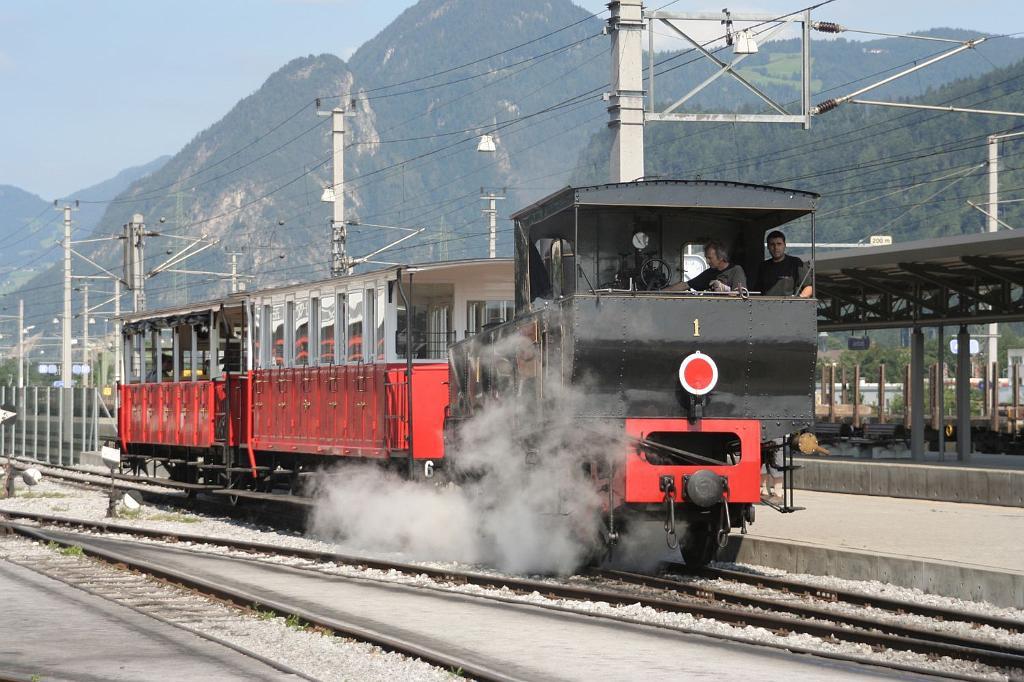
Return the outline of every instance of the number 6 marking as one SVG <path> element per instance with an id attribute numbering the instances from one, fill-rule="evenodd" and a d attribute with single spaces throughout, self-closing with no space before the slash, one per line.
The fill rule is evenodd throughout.
<path id="1" fill-rule="evenodd" d="M 693 321 L 693 337 L 700 337 L 700 326 L 699 319 L 695 318 Z"/>

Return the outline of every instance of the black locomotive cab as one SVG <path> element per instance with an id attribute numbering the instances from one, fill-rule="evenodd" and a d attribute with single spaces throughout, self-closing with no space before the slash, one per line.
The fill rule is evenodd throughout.
<path id="1" fill-rule="evenodd" d="M 816 321 L 814 301 L 793 296 L 765 296 L 756 290 L 757 273 L 765 256 L 765 235 L 775 228 L 807 216 L 803 229 L 813 238 L 813 212 L 818 195 L 794 190 L 724 182 L 650 181 L 565 189 L 515 214 L 516 278 L 516 318 L 520 325 L 536 322 L 545 347 L 544 381 L 568 384 L 586 382 L 591 417 L 662 417 L 678 415 L 762 420 L 762 438 L 776 438 L 811 424 Z M 683 285 L 709 267 L 703 249 L 711 242 L 722 246 L 730 263 L 744 270 L 746 284 L 727 291 L 695 291 Z M 679 385 L 680 361 L 694 351 L 709 355 L 717 366 L 717 385 L 704 396 L 692 396 Z M 806 284 L 813 286 L 813 269 L 809 270 Z"/>

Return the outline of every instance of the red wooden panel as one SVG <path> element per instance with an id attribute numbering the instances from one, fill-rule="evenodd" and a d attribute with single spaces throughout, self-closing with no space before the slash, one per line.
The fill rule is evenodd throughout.
<path id="1" fill-rule="evenodd" d="M 246 442 L 246 437 L 250 410 L 249 405 L 248 384 L 249 380 L 247 376 L 231 374 L 227 376 L 224 385 L 225 397 L 228 413 L 228 431 L 226 441 L 228 445 L 236 446 Z"/>
<path id="2" fill-rule="evenodd" d="M 283 452 L 299 452 L 349 456 L 379 457 L 386 456 L 385 381 L 386 367 L 381 364 L 370 364 L 254 371 L 253 430 L 253 448 Z"/>
<path id="3" fill-rule="evenodd" d="M 443 427 L 445 412 L 449 402 L 448 387 L 448 365 L 443 363 L 415 364 L 413 370 L 413 454 L 416 459 L 436 459 L 444 456 Z M 387 377 L 386 413 L 389 417 L 386 429 L 389 448 L 407 450 L 408 416 L 408 402 L 405 364 L 394 364 L 389 366 Z"/>
<path id="4" fill-rule="evenodd" d="M 214 441 L 215 403 L 215 387 L 212 381 L 170 383 L 169 382 L 121 386 L 121 412 L 119 417 L 122 443 L 132 442 L 199 447 L 209 447 Z"/>

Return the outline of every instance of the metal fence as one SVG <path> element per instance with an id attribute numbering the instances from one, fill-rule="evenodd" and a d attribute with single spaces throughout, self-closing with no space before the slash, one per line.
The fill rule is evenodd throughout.
<path id="1" fill-rule="evenodd" d="M 52 464 L 73 465 L 80 463 L 82 451 L 97 451 L 102 441 L 116 437 L 116 420 L 112 417 L 97 388 L 86 387 L 68 388 L 0 386 L 0 405 L 17 413 L 17 417 L 0 426 L 0 451 L 3 455 L 24 456 Z"/>

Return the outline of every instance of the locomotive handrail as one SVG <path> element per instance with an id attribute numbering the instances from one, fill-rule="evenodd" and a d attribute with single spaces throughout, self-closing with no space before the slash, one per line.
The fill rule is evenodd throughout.
<path id="1" fill-rule="evenodd" d="M 715 466 L 729 466 L 727 463 L 700 455 L 692 452 L 672 447 L 645 439 L 632 436 L 626 436 L 638 444 L 679 456 L 690 458 L 705 463 Z"/>

